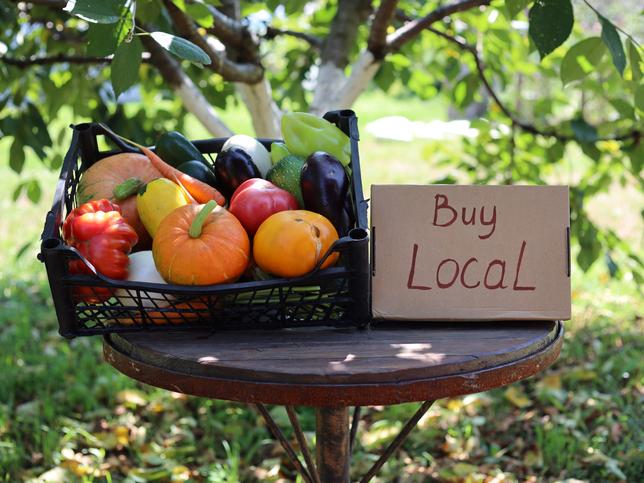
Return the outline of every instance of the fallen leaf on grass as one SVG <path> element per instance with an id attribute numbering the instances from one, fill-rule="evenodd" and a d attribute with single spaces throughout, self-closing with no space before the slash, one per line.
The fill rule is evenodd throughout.
<path id="1" fill-rule="evenodd" d="M 38 414 L 40 407 L 40 402 L 37 400 L 33 400 L 21 404 L 16 407 L 15 412 L 17 417 L 22 418 L 32 418 Z"/>
<path id="2" fill-rule="evenodd" d="M 186 481 L 190 480 L 191 473 L 188 467 L 181 465 L 179 465 L 172 468 L 172 478 L 171 476 L 172 481 Z"/>
<path id="3" fill-rule="evenodd" d="M 546 375 L 540 378 L 536 385 L 539 389 L 560 390 L 562 385 L 560 374 L 549 374 L 551 375 Z"/>
<path id="4" fill-rule="evenodd" d="M 575 368 L 571 370 L 566 374 L 566 379 L 574 381 L 591 381 L 596 379 L 597 375 L 595 371 L 587 369 L 581 368 Z"/>
<path id="5" fill-rule="evenodd" d="M 140 478 L 144 481 L 165 480 L 167 481 L 171 475 L 170 471 L 164 468 L 133 468 L 128 476 Z"/>
<path id="6" fill-rule="evenodd" d="M 374 428 L 373 427 L 363 433 L 361 437 L 361 442 L 364 447 L 368 448 L 382 444 L 390 440 L 397 435 L 400 430 L 398 426 L 394 424 L 390 424 Z"/>
<path id="7" fill-rule="evenodd" d="M 529 406 L 533 403 L 527 396 L 522 389 L 518 386 L 510 386 L 504 393 L 504 397 L 508 400 L 514 405 L 519 408 L 524 408 Z"/>
<path id="8" fill-rule="evenodd" d="M 538 467 L 542 466 L 542 458 L 539 452 L 530 450 L 524 454 L 523 459 L 523 463 L 528 467 Z"/>
<path id="9" fill-rule="evenodd" d="M 81 477 L 89 475 L 92 471 L 91 468 L 75 460 L 66 460 L 61 463 L 61 467 L 67 469 L 77 476 Z"/>
<path id="10" fill-rule="evenodd" d="M 32 481 L 40 483 L 40 482 L 53 483 L 65 483 L 74 479 L 72 475 L 67 469 L 59 466 L 49 470 L 42 474 Z"/>
<path id="11" fill-rule="evenodd" d="M 123 426 L 118 426 L 114 429 L 114 433 L 116 437 L 117 443 L 123 446 L 127 446 L 129 443 L 129 430 L 127 427 Z"/>
<path id="12" fill-rule="evenodd" d="M 447 402 L 446 406 L 448 410 L 453 411 L 459 411 L 463 406 L 464 405 L 462 399 L 451 399 Z"/>
<path id="13" fill-rule="evenodd" d="M 120 403 L 129 405 L 134 406 L 143 406 L 147 404 L 144 393 L 136 390 L 130 389 L 119 391 L 116 396 L 116 400 Z"/>
<path id="14" fill-rule="evenodd" d="M 451 481 L 459 481 L 466 477 L 472 477 L 477 473 L 479 468 L 477 466 L 467 463 L 459 462 L 450 467 L 444 468 L 439 471 L 439 477 L 446 480 Z"/>

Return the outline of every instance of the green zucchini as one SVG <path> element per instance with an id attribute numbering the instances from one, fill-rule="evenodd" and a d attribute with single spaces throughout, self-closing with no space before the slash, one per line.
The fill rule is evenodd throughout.
<path id="1" fill-rule="evenodd" d="M 199 150 L 184 136 L 180 132 L 172 131 L 163 134 L 159 139 L 156 145 L 156 153 L 167 163 L 176 168 L 181 164 L 193 160 L 197 160 L 208 166 L 210 165 Z"/>
<path id="2" fill-rule="evenodd" d="M 181 164 L 176 168 L 180 171 L 188 175 L 213 187 L 217 188 L 216 176 L 213 170 L 209 166 L 198 160 L 190 160 Z"/>

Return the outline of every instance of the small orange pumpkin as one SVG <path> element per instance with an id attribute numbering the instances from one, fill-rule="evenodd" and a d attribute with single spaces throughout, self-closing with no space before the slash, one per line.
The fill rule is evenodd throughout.
<path id="1" fill-rule="evenodd" d="M 289 210 L 273 214 L 262 223 L 255 235 L 253 243 L 253 257 L 257 265 L 266 272 L 283 277 L 295 277 L 304 275 L 312 271 L 329 248 L 338 238 L 338 234 L 332 223 L 326 218 L 320 214 L 305 210 Z M 321 268 L 325 268 L 334 264 L 340 255 L 336 252 L 332 254 L 326 259 Z"/>
<path id="2" fill-rule="evenodd" d="M 189 204 L 175 209 L 162 220 L 154 237 L 152 250 L 156 267 L 162 277 L 169 283 L 184 285 L 206 285 L 231 282 L 240 277 L 247 268 L 250 252 L 250 242 L 247 234 L 240 222 L 233 215 L 213 201 L 209 201 L 206 205 Z"/>

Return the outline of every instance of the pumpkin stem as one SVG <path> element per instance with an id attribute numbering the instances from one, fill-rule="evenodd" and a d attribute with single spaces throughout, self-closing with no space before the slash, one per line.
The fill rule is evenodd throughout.
<path id="1" fill-rule="evenodd" d="M 209 200 L 203 207 L 193 220 L 188 233 L 191 238 L 197 238 L 201 236 L 202 230 L 203 225 L 206 219 L 209 215 L 218 205 L 214 200 Z"/>
<path id="2" fill-rule="evenodd" d="M 121 183 L 115 186 L 113 190 L 113 195 L 117 202 L 125 199 L 137 193 L 141 189 L 144 184 L 137 177 L 132 177 L 127 179 Z"/>

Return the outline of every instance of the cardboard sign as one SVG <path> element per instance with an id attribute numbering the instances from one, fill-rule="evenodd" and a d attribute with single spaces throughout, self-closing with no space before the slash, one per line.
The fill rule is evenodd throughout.
<path id="1" fill-rule="evenodd" d="M 569 208 L 568 186 L 538 186 L 374 185 L 371 192 L 372 258 L 372 310 L 374 319 L 424 320 L 570 319 Z"/>

